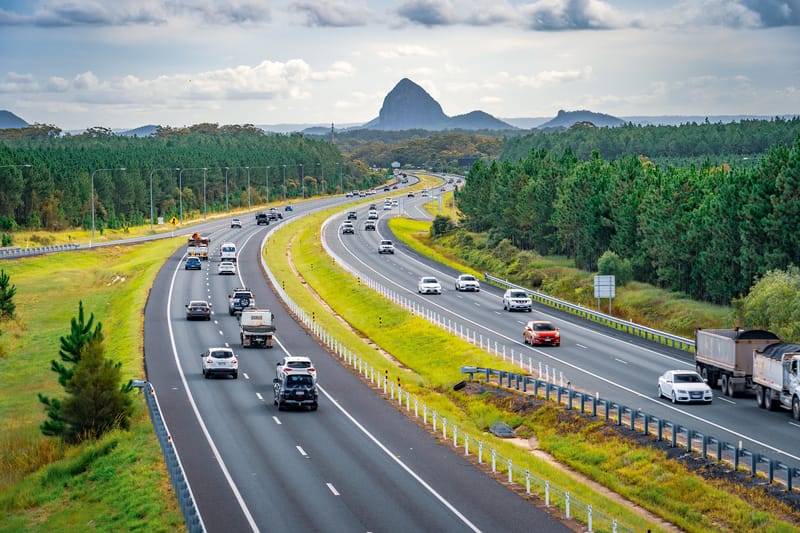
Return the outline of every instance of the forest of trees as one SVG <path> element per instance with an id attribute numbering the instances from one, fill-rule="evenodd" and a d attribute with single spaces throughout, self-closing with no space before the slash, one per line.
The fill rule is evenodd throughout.
<path id="1" fill-rule="evenodd" d="M 632 263 L 634 278 L 706 301 L 729 304 L 733 298 L 746 294 L 756 279 L 773 270 L 800 264 L 800 142 L 800 135 L 790 143 L 778 143 L 751 164 L 737 167 L 707 164 L 682 167 L 656 165 L 646 157 L 629 155 L 605 161 L 596 150 L 583 160 L 569 148 L 556 152 L 534 148 L 521 160 L 474 164 L 456 201 L 468 229 L 489 233 L 494 244 L 506 238 L 518 248 L 534 250 L 543 255 L 564 255 L 574 259 L 577 267 L 594 271 L 602 254 L 609 250 Z"/>
<path id="2" fill-rule="evenodd" d="M 182 203 L 183 213 L 223 212 L 227 205 L 232 209 L 266 202 L 268 193 L 270 201 L 301 197 L 305 186 L 305 195 L 338 193 L 342 191 L 374 186 L 383 182 L 385 173 L 371 173 L 364 162 L 344 160 L 336 146 L 299 135 L 269 135 L 254 127 L 202 124 L 182 129 L 160 128 L 154 136 L 142 138 L 117 136 L 105 128 L 93 128 L 80 135 L 62 136 L 57 128 L 46 125 L 0 131 L 0 230 L 12 230 L 18 227 L 53 230 L 91 226 L 91 187 L 94 174 L 96 227 L 120 228 L 149 222 L 151 210 L 151 182 L 154 218 L 177 216 Z"/>
<path id="3" fill-rule="evenodd" d="M 611 160 L 628 155 L 643 155 L 659 165 L 670 164 L 685 166 L 706 161 L 717 164 L 726 163 L 736 166 L 753 160 L 753 156 L 765 153 L 771 147 L 779 145 L 791 145 L 800 134 L 800 116 L 790 119 L 776 118 L 772 120 L 747 120 L 729 123 L 689 123 L 678 126 L 645 126 L 632 124 L 611 128 L 588 127 L 579 124 L 563 131 L 542 130 L 526 135 L 509 136 L 504 144 L 500 159 L 514 161 L 527 157 L 531 150 L 543 149 L 549 152 L 562 153 L 568 149 L 578 158 L 584 160 L 589 158 L 593 152 L 598 152 L 603 158 Z"/>

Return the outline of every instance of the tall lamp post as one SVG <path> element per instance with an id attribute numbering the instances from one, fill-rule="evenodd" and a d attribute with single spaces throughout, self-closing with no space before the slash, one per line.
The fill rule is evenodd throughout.
<path id="1" fill-rule="evenodd" d="M 251 200 L 250 179 L 250 167 L 246 165 L 247 175 L 247 183 L 248 203 L 248 210 L 250 210 L 251 206 Z"/>
<path id="2" fill-rule="evenodd" d="M 282 164 L 283 172 L 283 198 L 284 204 L 286 201 L 286 169 L 287 165 L 286 164 Z"/>
<path id="3" fill-rule="evenodd" d="M 228 192 L 228 173 L 229 167 L 224 167 L 225 169 L 225 198 L 226 210 L 226 214 L 229 214 Z"/>
<path id="4" fill-rule="evenodd" d="M 302 189 L 302 198 L 304 201 L 305 197 L 305 185 L 304 168 L 304 164 L 299 164 L 300 168 L 300 173 Z"/>
<path id="5" fill-rule="evenodd" d="M 105 171 L 109 171 L 113 172 L 115 170 L 125 171 L 127 169 L 124 167 L 120 167 L 116 168 L 111 168 L 97 169 L 92 172 L 91 177 L 91 202 L 92 224 L 92 231 L 91 235 L 90 248 L 92 245 L 94 240 L 95 232 L 95 206 L 94 183 L 94 177 L 97 172 Z"/>

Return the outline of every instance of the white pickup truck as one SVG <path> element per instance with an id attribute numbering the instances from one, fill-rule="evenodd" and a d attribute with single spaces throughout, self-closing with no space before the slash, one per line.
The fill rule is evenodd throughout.
<path id="1" fill-rule="evenodd" d="M 240 326 L 240 336 L 242 347 L 262 346 L 268 348 L 273 348 L 273 336 L 276 330 L 274 323 L 274 315 L 269 309 L 260 309 L 251 308 L 242 310 L 239 320 Z"/>

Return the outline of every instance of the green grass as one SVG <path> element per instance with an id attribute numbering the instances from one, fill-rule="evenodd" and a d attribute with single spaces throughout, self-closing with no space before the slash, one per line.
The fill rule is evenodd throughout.
<path id="1" fill-rule="evenodd" d="M 565 463 L 655 513 L 689 531 L 761 530 L 766 531 L 796 531 L 795 527 L 782 520 L 792 516 L 790 511 L 771 500 L 757 501 L 752 493 L 740 497 L 733 487 L 708 483 L 659 451 L 641 447 L 605 430 L 602 424 L 578 417 L 565 424 L 554 424 L 564 409 L 546 408 L 538 419 L 504 410 L 481 397 L 469 397 L 452 392 L 451 385 L 463 378 L 458 369 L 463 364 L 512 369 L 495 358 L 394 306 L 331 263 L 320 245 L 319 226 L 334 210 L 308 217 L 277 232 L 266 246 L 265 257 L 280 283 L 295 301 L 302 302 L 304 307 L 321 325 L 382 375 L 387 371 L 391 382 L 400 377 L 403 388 L 459 427 L 537 475 L 551 480 L 580 500 L 638 530 L 659 530 L 625 505 L 619 504 L 562 474 L 560 470 L 506 441 L 494 438 L 485 431 L 496 419 L 519 424 L 521 431 L 537 434 L 541 447 Z M 424 247 L 427 226 L 414 221 L 392 219 L 392 229 L 415 248 Z M 427 254 L 459 267 L 439 250 Z M 349 329 L 328 311 L 327 305 L 350 324 Z M 325 305 L 308 296 L 311 291 L 325 300 Z"/>
<path id="2" fill-rule="evenodd" d="M 0 415 L 4 429 L 0 443 L 0 507 L 4 518 L 0 523 L 0 531 L 83 531 L 87 529 L 168 531 L 184 527 L 143 400 L 137 398 L 131 430 L 115 432 L 97 442 L 65 447 L 58 440 L 42 436 L 37 426 L 46 418 L 36 393 L 63 398 L 64 393 L 50 367 L 50 360 L 58 359 L 59 337 L 69 332 L 70 320 L 77 315 L 79 301 L 83 301 L 85 310 L 102 323 L 107 356 L 122 363 L 124 379 L 143 377 L 143 311 L 148 291 L 165 258 L 183 243 L 183 239 L 168 239 L 148 244 L 99 248 L 2 262 L 1 266 L 16 287 L 17 318 L 0 324 L 0 354 Z"/>

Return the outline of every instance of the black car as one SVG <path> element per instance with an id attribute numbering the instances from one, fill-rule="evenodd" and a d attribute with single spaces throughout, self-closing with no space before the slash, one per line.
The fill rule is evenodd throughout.
<path id="1" fill-rule="evenodd" d="M 311 410 L 317 410 L 318 406 L 318 394 L 315 379 L 311 374 L 305 371 L 294 371 L 286 373 L 281 379 L 277 377 L 273 379 L 274 387 L 274 403 L 280 411 L 287 407 L 306 407 Z"/>
<path id="2" fill-rule="evenodd" d="M 209 321 L 211 318 L 211 304 L 206 301 L 194 300 L 185 305 L 186 309 L 186 319 L 189 320 L 197 319 Z"/>
<path id="3" fill-rule="evenodd" d="M 349 211 L 347 215 L 347 219 L 350 220 L 356 220 L 357 218 L 357 212 L 355 211 Z"/>
<path id="4" fill-rule="evenodd" d="M 202 270 L 202 266 L 201 262 L 199 258 L 194 256 L 192 257 L 187 257 L 184 264 L 184 270 Z"/>
<path id="5" fill-rule="evenodd" d="M 269 225 L 269 218 L 267 214 L 268 213 L 260 212 L 256 214 L 256 221 L 257 225 Z"/>
<path id="6" fill-rule="evenodd" d="M 364 230 L 367 231 L 376 231 L 376 225 L 374 220 L 368 220 L 364 225 Z"/>

